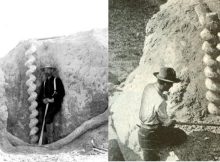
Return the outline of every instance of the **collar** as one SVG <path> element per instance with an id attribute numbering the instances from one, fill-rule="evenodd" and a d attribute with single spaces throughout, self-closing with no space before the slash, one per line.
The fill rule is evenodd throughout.
<path id="1" fill-rule="evenodd" d="M 46 79 L 46 80 L 50 81 L 48 80 L 53 80 L 54 78 L 52 75 L 51 77 Z"/>

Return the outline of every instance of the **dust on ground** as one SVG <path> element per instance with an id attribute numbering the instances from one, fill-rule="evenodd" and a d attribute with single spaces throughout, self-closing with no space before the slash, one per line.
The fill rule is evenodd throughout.
<path id="1" fill-rule="evenodd" d="M 98 161 L 102 162 L 107 161 L 107 154 L 108 142 L 106 136 L 107 138 L 108 131 L 107 124 L 105 124 L 91 131 L 89 131 L 78 138 L 72 142 L 64 146 L 58 150 L 45 150 L 44 146 L 43 148 L 45 152 L 41 151 L 37 153 L 28 153 L 24 150 L 29 148 L 27 147 L 29 146 L 23 147 L 25 146 L 19 146 L 18 148 L 20 149 L 19 153 L 17 152 L 12 152 L 8 153 L 4 152 L 0 149 L 0 161 L 11 162 L 11 161 L 18 162 L 51 162 L 58 161 L 56 162 L 61 162 L 88 161 Z M 22 152 L 22 148 L 24 148 L 23 150 Z"/>
<path id="2" fill-rule="evenodd" d="M 55 154 L 44 154 L 46 155 L 38 154 L 26 154 L 28 155 L 22 154 L 11 154 L 5 153 L 0 150 L 0 161 L 5 162 L 43 162 L 72 162 L 77 161 L 75 162 L 82 161 L 98 161 L 102 162 L 107 161 L 107 152 L 102 154 L 93 152 L 87 155 L 82 155 L 79 153 L 74 151 L 70 152 L 66 152 Z"/>

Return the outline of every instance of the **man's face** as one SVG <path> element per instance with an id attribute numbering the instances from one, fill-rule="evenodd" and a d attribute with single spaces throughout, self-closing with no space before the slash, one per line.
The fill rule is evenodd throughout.
<path id="1" fill-rule="evenodd" d="M 45 68 L 44 70 L 46 77 L 48 77 L 52 76 L 53 68 Z"/>
<path id="2" fill-rule="evenodd" d="M 169 90 L 173 85 L 173 83 L 171 82 L 164 82 L 163 87 L 163 91 L 169 91 Z"/>

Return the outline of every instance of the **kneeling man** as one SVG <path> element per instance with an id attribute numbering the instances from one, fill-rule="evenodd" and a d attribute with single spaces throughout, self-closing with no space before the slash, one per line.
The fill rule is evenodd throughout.
<path id="1" fill-rule="evenodd" d="M 180 82 L 180 79 L 176 78 L 176 73 L 173 68 L 164 67 L 160 69 L 160 72 L 155 72 L 154 75 L 157 79 L 157 82 L 155 83 L 148 84 L 145 88 L 143 92 L 140 110 L 139 115 L 141 122 L 141 126 L 138 132 L 138 136 L 140 147 L 142 148 L 144 160 L 149 161 L 156 161 L 160 160 L 158 155 L 159 147 L 162 145 L 177 145 L 183 143 L 186 139 L 187 136 L 183 130 L 174 127 L 176 121 L 170 119 L 167 113 L 167 105 L 166 100 L 167 96 L 163 93 L 167 91 L 172 87 L 174 83 Z"/>

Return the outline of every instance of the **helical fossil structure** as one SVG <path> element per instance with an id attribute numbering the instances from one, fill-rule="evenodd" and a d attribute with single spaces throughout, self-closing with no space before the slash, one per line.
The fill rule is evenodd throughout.
<path id="1" fill-rule="evenodd" d="M 34 63 L 36 59 L 33 55 L 36 51 L 37 50 L 36 45 L 37 44 L 31 43 L 30 48 L 25 52 L 26 58 L 27 56 L 27 61 L 25 62 L 25 66 L 29 67 L 28 68 L 27 72 L 26 70 L 26 76 L 29 78 L 26 82 L 27 87 L 28 85 L 28 89 L 27 91 L 29 95 L 28 102 L 29 100 L 30 104 L 29 109 L 31 113 L 30 116 L 30 121 L 29 125 L 30 131 L 29 136 L 30 134 L 30 143 L 34 144 L 38 141 L 38 137 L 36 134 L 38 131 L 38 127 L 36 127 L 37 123 L 38 123 L 38 119 L 36 118 L 38 114 L 38 112 L 36 109 L 37 105 L 38 105 L 36 101 L 37 95 L 36 91 L 35 93 L 36 87 L 36 86 L 34 83 L 36 79 L 37 78 L 33 75 L 34 71 L 35 73 L 36 67 L 34 64 Z"/>
<path id="2" fill-rule="evenodd" d="M 7 110 L 6 101 L 7 101 L 5 93 L 5 85 L 6 85 L 4 76 L 4 72 L 0 69 L 0 115 L 1 113 L 0 117 L 1 115 L 0 119 L 1 117 L 0 122 L 0 126 L 2 130 L 2 124 L 4 125 L 4 129 L 6 129 L 7 125 L 8 112 Z"/>
<path id="3" fill-rule="evenodd" d="M 219 40 L 217 34 L 218 33 L 220 29 L 220 25 L 218 17 L 218 14 L 213 12 L 208 12 L 210 13 L 206 13 L 205 21 L 204 28 L 200 34 L 201 38 L 205 41 L 204 42 L 202 46 L 202 50 L 206 53 L 205 54 L 203 58 L 203 62 L 205 65 L 204 73 L 206 78 L 205 81 L 205 85 L 208 90 L 206 93 L 206 98 L 208 101 L 208 112 L 211 114 L 220 115 L 220 65 L 220 49 L 217 44 Z M 220 43 L 219 46 L 220 47 Z"/>

